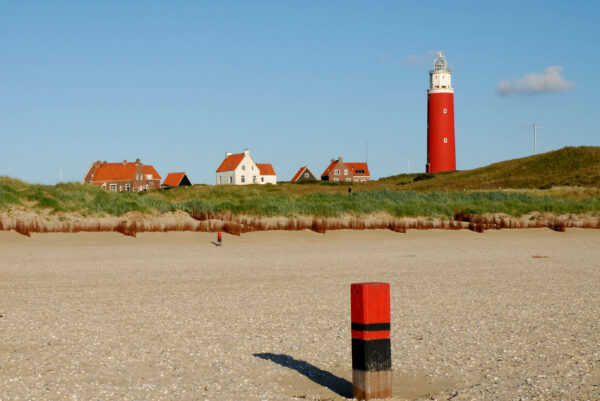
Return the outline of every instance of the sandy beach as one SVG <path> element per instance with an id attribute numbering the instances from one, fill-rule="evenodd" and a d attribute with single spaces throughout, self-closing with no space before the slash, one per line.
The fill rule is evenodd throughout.
<path id="1" fill-rule="evenodd" d="M 223 247 L 214 246 L 215 233 L 140 233 L 134 238 L 115 233 L 35 234 L 30 238 L 11 232 L 0 232 L 0 400 L 6 400 L 161 400 L 291 400 L 306 399 L 337 400 L 351 398 L 350 283 L 366 281 L 385 281 L 391 284 L 394 399 L 483 400 L 541 399 L 600 400 L 600 230 L 576 229 L 559 232 L 543 229 L 487 231 L 483 232 L 436 230 L 395 233 L 388 230 L 313 232 L 259 232 L 235 236 L 225 235 Z"/>

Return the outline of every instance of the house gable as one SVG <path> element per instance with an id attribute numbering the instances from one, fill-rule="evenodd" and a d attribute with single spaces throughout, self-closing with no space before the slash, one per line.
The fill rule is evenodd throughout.
<path id="1" fill-rule="evenodd" d="M 317 177 L 314 174 L 308 167 L 309 166 L 302 166 L 297 172 L 292 179 L 291 182 L 310 181 L 318 181 Z"/>
<path id="2" fill-rule="evenodd" d="M 169 173 L 161 186 L 166 188 L 181 186 L 191 186 L 192 184 L 185 172 L 180 172 L 176 173 Z"/>

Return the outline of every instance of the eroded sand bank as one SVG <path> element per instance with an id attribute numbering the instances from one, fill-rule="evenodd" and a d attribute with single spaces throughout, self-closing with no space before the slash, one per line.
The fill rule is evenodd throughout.
<path id="1" fill-rule="evenodd" d="M 215 233 L 141 233 L 136 239 L 115 233 L 33 234 L 31 239 L 8 231 L 0 233 L 0 399 L 174 399 L 249 400 L 342 399 L 351 392 L 349 284 L 362 281 L 389 281 L 392 288 L 392 349 L 395 399 L 435 398 L 440 399 L 600 399 L 600 230 L 570 229 L 563 233 L 543 229 L 487 231 L 481 235 L 470 231 L 409 231 L 406 235 L 387 231 L 284 232 L 264 232 L 224 237 L 224 247 L 214 247 Z"/>

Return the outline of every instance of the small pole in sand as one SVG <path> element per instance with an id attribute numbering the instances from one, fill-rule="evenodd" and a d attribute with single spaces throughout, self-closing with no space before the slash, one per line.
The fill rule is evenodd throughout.
<path id="1" fill-rule="evenodd" d="M 392 396 L 391 348 L 390 337 L 390 296 L 389 283 L 379 283 L 359 283 L 351 284 L 351 322 L 352 344 L 353 390 L 353 396 L 360 400 L 369 400 L 375 398 L 386 398 Z"/>
<path id="2" fill-rule="evenodd" d="M 218 232 L 218 241 L 217 246 L 221 246 L 222 244 L 222 233 L 220 232 Z"/>

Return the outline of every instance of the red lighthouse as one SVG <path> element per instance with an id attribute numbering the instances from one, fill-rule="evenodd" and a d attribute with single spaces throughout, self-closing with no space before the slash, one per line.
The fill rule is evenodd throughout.
<path id="1" fill-rule="evenodd" d="M 441 51 L 438 55 L 434 62 L 433 70 L 430 71 L 430 87 L 428 91 L 428 113 L 427 136 L 427 159 L 426 172 L 433 173 L 456 170 L 455 140 L 454 123 L 454 107 L 453 96 L 454 90 L 451 84 L 451 72 Z"/>

